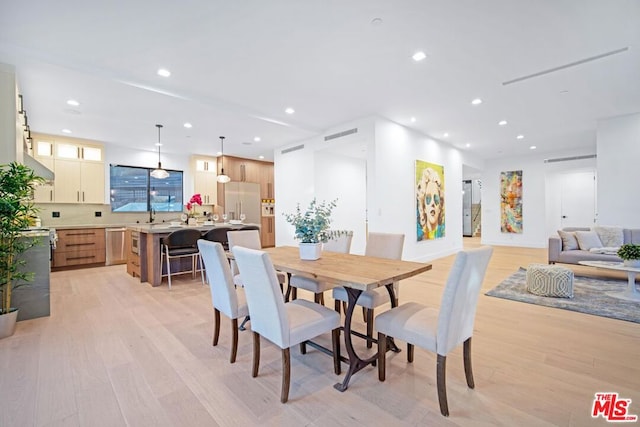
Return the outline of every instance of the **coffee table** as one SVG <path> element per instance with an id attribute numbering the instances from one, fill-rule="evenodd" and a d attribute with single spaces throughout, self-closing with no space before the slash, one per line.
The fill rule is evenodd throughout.
<path id="1" fill-rule="evenodd" d="M 579 261 L 579 264 L 598 268 L 621 271 L 627 272 L 628 278 L 628 285 L 625 291 L 621 292 L 611 292 L 606 294 L 610 296 L 627 300 L 640 302 L 640 292 L 637 291 L 635 283 L 636 274 L 640 272 L 640 268 L 627 266 L 620 262 L 598 261 Z"/>

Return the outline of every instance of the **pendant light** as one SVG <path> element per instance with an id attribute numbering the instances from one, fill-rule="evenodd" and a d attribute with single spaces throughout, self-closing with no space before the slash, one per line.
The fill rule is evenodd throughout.
<path id="1" fill-rule="evenodd" d="M 227 175 L 225 175 L 224 170 L 224 141 L 225 137 L 224 136 L 220 136 L 221 144 L 221 173 L 217 176 L 216 180 L 220 183 L 227 183 L 231 181 L 231 178 Z"/>
<path id="2" fill-rule="evenodd" d="M 163 179 L 168 178 L 170 174 L 165 170 L 162 168 L 160 158 L 160 148 L 162 144 L 160 142 L 160 131 L 163 126 L 164 125 L 159 124 L 155 124 L 158 129 L 158 143 L 156 144 L 158 148 L 158 167 L 150 173 L 151 176 L 157 179 Z"/>

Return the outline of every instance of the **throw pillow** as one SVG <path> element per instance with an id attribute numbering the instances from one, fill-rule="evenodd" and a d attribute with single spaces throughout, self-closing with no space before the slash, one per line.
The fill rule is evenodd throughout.
<path id="1" fill-rule="evenodd" d="M 593 248 L 599 248 L 603 246 L 598 235 L 595 231 L 576 231 L 575 233 L 579 248 L 587 251 Z"/>
<path id="2" fill-rule="evenodd" d="M 562 241 L 562 251 L 572 250 L 576 250 L 579 248 L 577 239 L 576 238 L 575 232 L 570 232 L 559 230 L 558 229 L 558 233 Z"/>
<path id="3" fill-rule="evenodd" d="M 596 226 L 594 230 L 598 235 L 604 247 L 619 247 L 623 245 L 624 239 L 622 228 L 616 227 Z"/>

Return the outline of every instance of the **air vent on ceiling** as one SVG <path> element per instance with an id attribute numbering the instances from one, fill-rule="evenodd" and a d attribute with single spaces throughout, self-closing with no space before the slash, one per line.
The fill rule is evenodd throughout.
<path id="1" fill-rule="evenodd" d="M 334 139 L 346 136 L 357 133 L 358 129 L 357 128 L 353 128 L 348 130 L 330 135 L 324 137 L 324 142 Z"/>
<path id="2" fill-rule="evenodd" d="M 586 58 L 573 62 L 537 72 L 532 74 L 520 77 L 507 81 L 503 82 L 502 85 L 504 86 L 522 81 L 537 77 L 569 68 L 584 64 L 590 62 L 598 60 L 606 57 L 618 54 L 628 51 L 629 47 L 622 48 L 607 52 L 594 56 Z"/>
<path id="3" fill-rule="evenodd" d="M 549 159 L 545 159 L 543 163 L 551 163 L 569 161 L 588 159 L 596 158 L 597 156 L 596 154 L 592 154 L 590 155 L 576 156 L 560 158 Z"/>
<path id="4" fill-rule="evenodd" d="M 297 146 L 296 146 L 285 149 L 281 151 L 281 154 L 285 154 L 302 149 L 304 148 L 304 144 L 302 144 Z"/>

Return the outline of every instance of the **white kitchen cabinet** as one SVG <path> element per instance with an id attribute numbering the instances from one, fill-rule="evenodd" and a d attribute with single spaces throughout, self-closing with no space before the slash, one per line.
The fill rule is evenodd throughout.
<path id="1" fill-rule="evenodd" d="M 217 175 L 216 166 L 216 158 L 200 157 L 193 157 L 194 173 L 194 193 L 200 193 L 204 205 L 215 205 L 217 202 L 217 183 L 216 179 Z"/>
<path id="2" fill-rule="evenodd" d="M 34 202 L 39 203 L 51 203 L 55 201 L 54 188 L 54 183 L 48 181 L 42 184 L 38 184 L 34 189 Z M 49 169 L 54 171 L 54 160 L 52 156 L 46 157 L 38 156 L 37 160 Z M 39 147 L 36 145 L 36 149 Z"/>
<path id="3" fill-rule="evenodd" d="M 102 154 L 102 148 L 100 147 L 84 144 L 80 144 L 65 142 L 56 142 L 55 147 L 55 159 L 72 159 L 79 160 L 96 161 L 100 162 L 103 161 Z"/>
<path id="4" fill-rule="evenodd" d="M 103 163 L 82 162 L 81 167 L 81 190 L 84 203 L 103 204 L 105 200 L 105 168 Z"/>
<path id="5" fill-rule="evenodd" d="M 104 203 L 104 163 L 85 162 L 74 160 L 55 159 L 54 201 L 57 203 L 93 203 L 100 204 Z"/>
<path id="6" fill-rule="evenodd" d="M 105 197 L 105 183 L 104 148 L 99 144 L 79 139 L 34 133 L 33 138 L 34 143 L 33 154 L 38 161 L 54 172 L 55 177 L 53 182 L 37 186 L 34 192 L 34 202 L 39 203 L 82 203 L 103 204 Z"/>
<path id="7" fill-rule="evenodd" d="M 54 141 L 49 141 L 37 139 L 35 140 L 34 155 L 40 162 L 44 164 L 46 162 L 42 159 L 53 159 L 54 149 Z"/>

